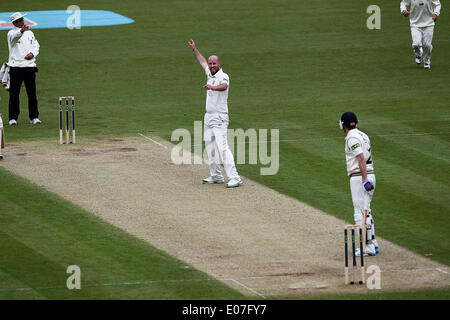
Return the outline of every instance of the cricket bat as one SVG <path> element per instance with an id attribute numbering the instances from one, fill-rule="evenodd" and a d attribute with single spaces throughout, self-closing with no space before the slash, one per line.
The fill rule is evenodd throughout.
<path id="1" fill-rule="evenodd" d="M 368 212 L 368 205 L 369 199 L 368 201 L 369 195 L 367 194 L 365 194 L 365 196 L 364 213 L 361 229 L 362 229 L 363 253 L 365 253 L 366 243 L 367 232 L 366 227 L 366 223 Z"/>

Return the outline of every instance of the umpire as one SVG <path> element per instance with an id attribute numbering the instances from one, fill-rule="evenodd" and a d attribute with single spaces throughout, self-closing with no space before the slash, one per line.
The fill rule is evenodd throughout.
<path id="1" fill-rule="evenodd" d="M 20 111 L 19 100 L 22 83 L 24 82 L 28 97 L 28 104 L 30 123 L 35 124 L 41 123 L 38 117 L 39 116 L 36 92 L 36 76 L 35 74 L 38 70 L 36 66 L 36 57 L 39 53 L 39 44 L 34 35 L 24 23 L 24 15 L 17 11 L 9 17 L 15 27 L 9 31 L 7 35 L 9 51 L 9 59 L 8 64 L 10 68 L 10 87 L 9 92 L 10 96 L 9 103 L 9 125 L 17 125 L 17 121 Z"/>

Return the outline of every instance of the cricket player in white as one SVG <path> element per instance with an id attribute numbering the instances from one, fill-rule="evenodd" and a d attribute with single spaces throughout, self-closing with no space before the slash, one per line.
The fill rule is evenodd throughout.
<path id="1" fill-rule="evenodd" d="M 347 173 L 350 178 L 350 185 L 352 200 L 354 208 L 354 217 L 355 225 L 359 226 L 363 225 L 364 214 L 364 210 L 367 209 L 366 226 L 366 235 L 365 254 L 374 255 L 379 252 L 378 244 L 375 238 L 374 220 L 371 214 L 370 204 L 373 196 L 376 182 L 371 151 L 370 139 L 366 134 L 356 128 L 358 121 L 356 115 L 352 112 L 347 112 L 342 115 L 340 122 L 340 128 L 346 133 L 345 142 L 345 149 L 347 169 Z M 357 255 L 360 254 L 358 249 Z"/>
<path id="2" fill-rule="evenodd" d="M 412 45 L 415 56 L 415 61 L 418 65 L 423 61 L 425 69 L 431 69 L 431 62 L 432 42 L 435 23 L 440 13 L 441 8 L 441 4 L 439 0 L 402 0 L 400 4 L 400 11 L 405 17 L 410 16 L 410 23 L 412 39 Z M 406 10 L 410 6 L 410 11 Z"/>
<path id="3" fill-rule="evenodd" d="M 192 49 L 198 61 L 204 70 L 207 77 L 207 84 L 203 87 L 207 90 L 206 95 L 206 112 L 204 118 L 204 132 L 205 148 L 208 156 L 210 168 L 210 177 L 203 179 L 203 183 L 224 183 L 224 178 L 221 172 L 219 154 L 222 160 L 226 174 L 229 179 L 227 186 L 228 188 L 237 187 L 243 183 L 239 176 L 235 166 L 233 155 L 229 148 L 227 140 L 227 130 L 229 122 L 228 111 L 228 94 L 230 82 L 229 77 L 221 68 L 220 62 L 217 56 L 210 56 L 207 61 L 201 54 L 196 47 L 195 42 L 191 39 L 187 42 Z"/>

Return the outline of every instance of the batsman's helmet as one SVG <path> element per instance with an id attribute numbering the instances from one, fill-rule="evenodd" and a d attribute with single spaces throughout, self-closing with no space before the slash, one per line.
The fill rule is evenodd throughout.
<path id="1" fill-rule="evenodd" d="M 358 120 L 356 116 L 353 112 L 346 112 L 342 114 L 340 121 L 340 128 L 343 129 L 343 125 L 344 125 L 348 128 L 353 128 L 357 127 Z"/>

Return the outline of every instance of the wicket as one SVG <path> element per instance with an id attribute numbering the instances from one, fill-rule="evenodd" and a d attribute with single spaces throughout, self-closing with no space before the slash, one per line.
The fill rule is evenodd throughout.
<path id="1" fill-rule="evenodd" d="M 364 253 L 363 246 L 363 234 L 362 229 L 355 225 L 344 225 L 344 247 L 345 279 L 345 284 L 355 284 L 357 281 L 357 269 L 356 246 L 356 238 L 355 231 L 359 230 L 360 257 L 361 277 L 359 284 L 365 283 Z M 348 252 L 348 231 L 351 231 L 352 251 L 352 257 L 353 277 L 352 281 L 349 281 Z"/>
<path id="2" fill-rule="evenodd" d="M 60 140 L 60 144 L 64 144 L 63 139 L 63 101 L 65 101 L 66 109 L 66 144 L 72 143 L 74 144 L 76 143 L 75 122 L 75 98 L 72 96 L 65 96 L 67 97 L 62 96 L 64 97 L 59 97 L 59 124 L 60 134 L 59 132 Z M 72 123 L 72 142 L 70 142 L 69 131 L 69 100 L 71 100 Z"/>

